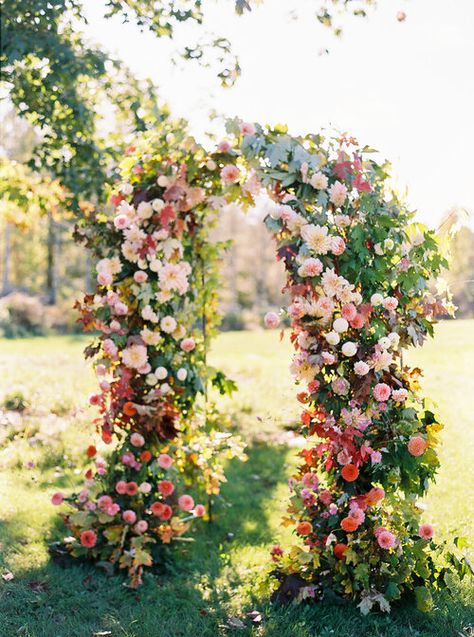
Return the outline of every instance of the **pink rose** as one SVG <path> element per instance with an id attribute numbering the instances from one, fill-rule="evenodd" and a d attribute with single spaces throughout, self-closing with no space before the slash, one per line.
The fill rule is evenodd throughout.
<path id="1" fill-rule="evenodd" d="M 338 236 L 336 236 L 331 238 L 331 248 L 330 248 L 332 253 L 337 256 L 342 254 L 345 250 L 346 246 L 345 242 L 343 238 Z"/>
<path id="2" fill-rule="evenodd" d="M 383 306 L 386 310 L 390 311 L 394 311 L 397 308 L 398 304 L 398 300 L 394 297 L 388 297 L 383 300 Z"/>
<path id="3" fill-rule="evenodd" d="M 145 444 L 145 440 L 143 436 L 141 434 L 137 433 L 133 433 L 130 438 L 130 441 L 133 446 L 137 447 L 141 447 Z"/>
<path id="4" fill-rule="evenodd" d="M 239 127 L 241 132 L 244 136 L 248 135 L 252 135 L 255 133 L 256 129 L 253 123 L 243 122 L 242 122 Z"/>
<path id="5" fill-rule="evenodd" d="M 240 171 L 238 167 L 232 164 L 228 164 L 222 168 L 220 173 L 222 181 L 226 184 L 230 184 L 235 182 L 239 179 Z"/>
<path id="6" fill-rule="evenodd" d="M 433 538 L 434 534 L 434 529 L 432 525 L 425 523 L 419 527 L 419 535 L 422 539 L 426 540 L 430 540 Z"/>
<path id="7" fill-rule="evenodd" d="M 278 316 L 275 312 L 267 312 L 264 317 L 264 323 L 267 328 L 275 328 L 279 326 L 280 322 L 280 320 Z"/>
<path id="8" fill-rule="evenodd" d="M 113 279 L 111 274 L 103 272 L 100 272 L 97 277 L 97 281 L 100 285 L 104 286 L 109 285 L 112 283 Z"/>
<path id="9" fill-rule="evenodd" d="M 117 482 L 115 486 L 115 490 L 118 491 L 116 492 L 123 495 L 124 494 L 127 492 L 127 484 L 125 481 L 121 480 Z"/>
<path id="10" fill-rule="evenodd" d="M 375 400 L 379 402 L 383 402 L 389 399 L 391 394 L 391 388 L 385 383 L 378 383 L 374 389 L 374 396 Z"/>
<path id="11" fill-rule="evenodd" d="M 135 282 L 138 283 L 144 283 L 148 278 L 148 274 L 145 272 L 141 270 L 135 272 L 133 277 Z"/>
<path id="12" fill-rule="evenodd" d="M 195 345 L 195 340 L 191 337 L 189 338 L 183 339 L 180 344 L 181 349 L 186 352 L 189 352 L 195 349 L 196 343 Z"/>
<path id="13" fill-rule="evenodd" d="M 392 393 L 392 398 L 397 402 L 401 402 L 405 401 L 408 395 L 408 391 L 406 389 L 402 388 L 403 389 L 394 390 Z"/>
<path id="14" fill-rule="evenodd" d="M 200 517 L 204 516 L 205 512 L 205 508 L 204 505 L 200 504 L 195 505 L 194 514 L 196 517 Z"/>
<path id="15" fill-rule="evenodd" d="M 56 506 L 57 506 L 61 505 L 64 499 L 64 495 L 60 492 L 55 492 L 51 498 L 51 503 Z"/>
<path id="16" fill-rule="evenodd" d="M 344 318 L 348 321 L 353 321 L 357 315 L 357 310 L 356 306 L 352 303 L 347 303 L 342 307 L 342 311 L 341 313 L 343 318 Z"/>
<path id="17" fill-rule="evenodd" d="M 115 217 L 114 222 L 113 222 L 116 229 L 122 230 L 128 227 L 130 223 L 130 221 L 127 216 L 123 214 L 120 214 Z"/>
<path id="18" fill-rule="evenodd" d="M 222 140 L 218 145 L 218 149 L 220 152 L 227 153 L 232 147 L 231 143 L 230 142 L 226 140 Z"/>
<path id="19" fill-rule="evenodd" d="M 170 468 L 173 462 L 172 458 L 168 455 L 168 454 L 164 453 L 159 455 L 158 460 L 158 465 L 162 468 L 166 470 Z"/>
<path id="20" fill-rule="evenodd" d="M 377 541 L 380 547 L 386 550 L 392 549 L 395 544 L 396 538 L 390 531 L 384 530 L 379 533 L 377 537 Z"/>
<path id="21" fill-rule="evenodd" d="M 193 498 L 189 495 L 184 495 L 180 496 L 178 500 L 178 506 L 184 511 L 191 511 L 194 507 L 194 502 Z"/>
<path id="22" fill-rule="evenodd" d="M 135 531 L 140 534 L 146 532 L 148 528 L 148 524 L 145 520 L 141 520 L 137 522 L 134 528 Z"/>
<path id="23" fill-rule="evenodd" d="M 129 524 L 134 524 L 136 521 L 136 517 L 137 519 L 136 513 L 132 510 L 125 510 L 122 515 L 123 521 Z"/>

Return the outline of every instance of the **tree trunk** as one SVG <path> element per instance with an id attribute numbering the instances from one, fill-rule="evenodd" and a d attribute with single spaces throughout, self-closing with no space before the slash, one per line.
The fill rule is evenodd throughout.
<path id="1" fill-rule="evenodd" d="M 11 242 L 11 224 L 6 221 L 5 229 L 4 242 L 3 259 L 2 287 L 1 296 L 5 296 L 11 292 L 10 273 Z"/>
<path id="2" fill-rule="evenodd" d="M 55 223 L 51 213 L 49 213 L 48 218 L 47 254 L 46 288 L 46 303 L 53 306 L 56 302 L 56 294 L 57 282 L 55 256 L 56 232 Z"/>

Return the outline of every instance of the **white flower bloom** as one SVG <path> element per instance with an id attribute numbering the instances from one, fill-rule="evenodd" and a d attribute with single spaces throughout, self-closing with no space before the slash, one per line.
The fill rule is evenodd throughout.
<path id="1" fill-rule="evenodd" d="M 160 175 L 157 180 L 157 184 L 161 187 L 165 188 L 166 187 L 169 185 L 169 179 L 168 177 L 164 175 Z"/>
<path id="2" fill-rule="evenodd" d="M 143 220 L 149 219 L 153 214 L 153 208 L 150 202 L 141 201 L 137 208 L 137 213 L 139 218 Z"/>
<path id="3" fill-rule="evenodd" d="M 392 250 L 394 246 L 394 242 L 392 239 L 388 238 L 384 240 L 384 246 L 386 250 Z"/>
<path id="4" fill-rule="evenodd" d="M 390 348 L 392 344 L 392 342 L 389 337 L 381 337 L 378 342 L 378 343 L 384 351 Z"/>
<path id="5" fill-rule="evenodd" d="M 164 395 L 168 394 L 171 390 L 171 388 L 169 384 L 168 383 L 164 383 L 160 386 L 160 390 L 163 395 Z"/>
<path id="6" fill-rule="evenodd" d="M 154 211 L 159 212 L 161 211 L 165 204 L 163 200 L 159 198 L 155 198 L 157 199 L 152 200 L 151 204 Z"/>
<path id="7" fill-rule="evenodd" d="M 384 251 L 381 243 L 376 243 L 374 246 L 374 250 L 377 255 L 383 255 L 384 253 Z"/>
<path id="8" fill-rule="evenodd" d="M 162 366 L 160 366 L 155 370 L 155 374 L 158 380 L 163 380 L 168 376 L 168 372 L 166 368 Z"/>
<path id="9" fill-rule="evenodd" d="M 334 331 L 341 333 L 346 332 L 349 326 L 349 325 L 347 320 L 341 317 L 339 317 L 334 321 L 333 326 Z"/>
<path id="10" fill-rule="evenodd" d="M 184 368 L 180 368 L 177 372 L 177 377 L 179 381 L 183 382 L 186 380 L 187 376 L 187 370 Z"/>
<path id="11" fill-rule="evenodd" d="M 376 293 L 372 295 L 370 300 L 371 304 L 375 307 L 380 305 L 382 304 L 384 299 L 383 295 L 379 293 Z"/>
<path id="12" fill-rule="evenodd" d="M 152 386 L 156 385 L 158 381 L 155 374 L 151 373 L 147 375 L 145 380 L 146 380 L 147 385 Z"/>
<path id="13" fill-rule="evenodd" d="M 340 341 L 340 337 L 338 333 L 333 331 L 327 333 L 325 337 L 326 341 L 331 345 L 337 345 Z"/>
<path id="14" fill-rule="evenodd" d="M 342 348 L 342 352 L 345 356 L 350 357 L 354 356 L 356 353 L 358 348 L 358 344 L 354 342 L 348 341 L 343 344 Z"/>
<path id="15" fill-rule="evenodd" d="M 391 332 L 388 336 L 391 342 L 393 347 L 396 348 L 398 347 L 400 341 L 400 337 L 398 333 L 394 332 Z"/>
<path id="16" fill-rule="evenodd" d="M 129 183 L 125 183 L 121 185 L 120 190 L 121 194 L 125 196 L 127 196 L 133 193 L 133 186 Z"/>

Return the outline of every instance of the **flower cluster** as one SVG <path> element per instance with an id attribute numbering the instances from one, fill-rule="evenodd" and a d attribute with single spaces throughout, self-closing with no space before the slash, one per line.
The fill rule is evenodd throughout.
<path id="1" fill-rule="evenodd" d="M 384 611 L 406 591 L 415 590 L 424 608 L 429 606 L 429 587 L 444 584 L 433 559 L 436 549 L 430 524 L 421 524 L 417 499 L 423 496 L 438 467 L 437 436 L 442 426 L 418 392 L 420 370 L 405 367 L 402 356 L 403 348 L 419 344 L 432 333 L 435 317 L 454 312 L 449 297 L 439 298 L 431 292 L 430 282 L 445 264 L 433 233 L 413 221 L 413 215 L 388 187 L 388 165 L 379 165 L 350 138 L 324 140 L 320 135 L 294 139 L 281 129 L 243 133 L 233 122 L 228 129 L 237 139 L 224 150 L 236 153 L 241 168 L 220 173 L 227 185 L 238 180 L 242 189 L 251 172 L 268 193 L 266 225 L 276 240 L 278 258 L 284 261 L 291 304 L 286 308 L 292 327 L 291 340 L 296 350 L 289 369 L 302 389 L 297 398 L 304 406 L 301 418 L 301 432 L 308 440 L 297 474 L 290 480 L 291 498 L 285 525 L 291 525 L 301 542 L 287 551 L 271 549 L 281 586 L 276 594 L 279 599 L 321 597 L 326 589 L 358 600 L 364 613 L 377 603 Z M 275 328 L 280 318 L 272 312 L 264 318 L 267 325 Z M 227 201 L 240 198 L 227 188 Z"/>
<path id="2" fill-rule="evenodd" d="M 78 304 L 84 329 L 99 334 L 85 352 L 93 358 L 100 391 L 90 396 L 90 403 L 100 411 L 96 423 L 103 445 L 112 445 L 113 451 L 105 460 L 91 444 L 86 454 L 95 465 L 86 471 L 86 483 L 80 493 L 66 499 L 76 510 L 64 518 L 72 534 L 67 545 L 72 555 L 113 562 L 129 572 L 131 586 L 139 586 L 143 569 L 161 562 L 161 547 L 186 532 L 192 519 L 204 516 L 205 506 L 196 503 L 187 489 L 199 487 L 209 495 L 219 493 L 219 485 L 225 478 L 220 457 L 243 456 L 241 443 L 215 428 L 216 415 L 197 398 L 205 395 L 209 379 L 205 361 L 207 344 L 218 319 L 215 306 L 216 262 L 221 247 L 208 239 L 214 213 L 207 200 L 212 193 L 212 179 L 206 192 L 202 186 L 207 154 L 183 131 L 167 124 L 165 129 L 129 148 L 121 166 L 121 178 L 110 195 L 110 212 L 97 214 L 76 229 L 77 239 L 96 254 L 97 288 Z M 219 371 L 218 386 L 227 388 L 233 384 Z M 64 496 L 56 493 L 52 502 L 60 504 Z"/>

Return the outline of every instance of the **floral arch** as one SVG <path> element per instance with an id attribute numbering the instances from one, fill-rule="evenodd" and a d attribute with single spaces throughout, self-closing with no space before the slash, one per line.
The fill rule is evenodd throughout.
<path id="1" fill-rule="evenodd" d="M 101 412 L 96 424 L 105 443 L 116 442 L 108 462 L 98 457 L 92 444 L 87 453 L 96 463 L 86 474 L 86 487 L 68 500 L 75 510 L 65 518 L 73 537 L 67 549 L 74 555 L 109 561 L 128 571 L 132 587 L 140 584 L 143 568 L 159 563 L 164 545 L 182 536 L 194 519 L 205 515 L 205 506 L 195 503 L 195 491 L 217 493 L 224 476 L 221 456 L 242 455 L 241 442 L 219 432 L 219 414 L 203 402 L 209 381 L 224 392 L 232 386 L 221 372 L 207 373 L 206 350 L 217 323 L 217 262 L 222 246 L 209 241 L 209 230 L 228 203 L 252 206 L 256 195 L 264 188 L 270 198 L 265 224 L 275 240 L 277 257 L 285 263 L 291 303 L 285 310 L 291 321 L 291 340 L 296 351 L 290 368 L 300 389 L 297 398 L 302 405 L 300 432 L 308 440 L 297 472 L 290 482 L 290 504 L 283 524 L 293 526 L 296 542 L 290 549 L 272 548 L 275 597 L 282 600 L 324 596 L 326 590 L 358 600 L 364 613 L 377 603 L 383 611 L 406 591 L 415 591 L 420 608 L 430 608 L 430 588 L 442 585 L 446 567 L 434 559 L 437 550 L 431 525 L 421 523 L 418 505 L 439 464 L 435 449 L 442 424 L 417 390 L 420 371 L 403 366 L 402 350 L 431 336 L 436 315 L 452 311 L 448 298 L 435 297 L 428 284 L 444 265 L 434 234 L 419 224 L 388 185 L 388 165 L 375 162 L 370 148 L 360 148 L 353 138 L 291 137 L 283 127 L 265 128 L 232 120 L 227 125 L 228 138 L 210 152 L 189 137 L 182 123 L 168 123 L 130 147 L 120 167 L 120 178 L 111 195 L 113 213 L 92 215 L 77 227 L 77 238 L 97 255 L 97 290 L 79 305 L 84 329 L 99 332 L 86 354 L 94 358 L 101 391 L 91 398 Z M 270 314 L 265 321 L 276 327 L 280 317 Z"/>

